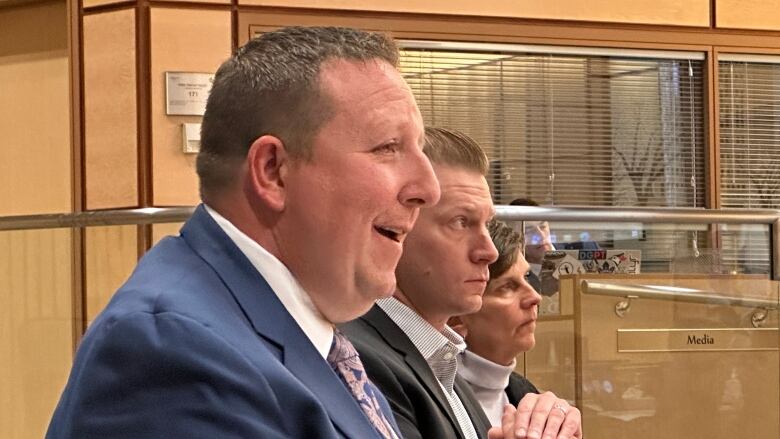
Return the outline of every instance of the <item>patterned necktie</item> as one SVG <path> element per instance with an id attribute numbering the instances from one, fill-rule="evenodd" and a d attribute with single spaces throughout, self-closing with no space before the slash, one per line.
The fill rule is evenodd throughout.
<path id="1" fill-rule="evenodd" d="M 340 331 L 336 330 L 332 346 L 327 359 L 328 362 L 356 400 L 374 428 L 386 439 L 397 439 L 396 434 L 384 414 L 375 395 L 374 387 L 367 377 L 361 361 L 353 345 Z"/>

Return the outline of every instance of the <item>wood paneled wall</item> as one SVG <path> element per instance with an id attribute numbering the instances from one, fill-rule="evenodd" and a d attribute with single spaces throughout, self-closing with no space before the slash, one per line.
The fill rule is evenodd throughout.
<path id="1" fill-rule="evenodd" d="M 23 3 L 0 8 L 0 160 L 0 216 L 71 212 L 73 204 L 69 56 L 66 2 L 62 1 Z M 66 379 L 72 359 L 74 325 L 72 295 L 72 232 L 68 229 L 0 232 L 0 389 L 0 438 L 43 438 L 50 417 Z"/>
<path id="2" fill-rule="evenodd" d="M 780 30 L 780 3 L 776 0 L 716 0 L 716 26 L 720 28 L 748 29 L 765 30 Z"/>
<path id="3" fill-rule="evenodd" d="M 121 10 L 85 16 L 83 22 L 85 146 L 84 156 L 85 164 L 85 190 L 86 206 L 87 210 L 138 206 L 138 165 L 136 85 L 135 9 Z"/>
<path id="4" fill-rule="evenodd" d="M 72 360 L 73 336 L 71 277 L 72 271 L 71 261 L 72 243 L 70 229 L 0 232 L 0 389 L 0 437 L 14 439 L 43 437 L 51 415 L 66 381 Z"/>
<path id="5" fill-rule="evenodd" d="M 269 6 L 393 12 L 405 12 L 435 14 L 450 14 L 476 16 L 588 21 L 693 26 L 710 26 L 710 0 L 638 0 L 632 1 L 610 0 L 559 0 L 546 2 L 535 0 L 497 0 L 477 2 L 470 0 L 430 0 L 426 1 L 408 0 L 239 0 L 239 4 L 244 5 Z"/>
<path id="6" fill-rule="evenodd" d="M 91 323 L 112 297 L 114 292 L 125 282 L 135 267 L 138 257 L 137 225 L 122 226 L 92 227 L 85 230 L 85 258 L 86 316 L 87 324 Z"/>
<path id="7" fill-rule="evenodd" d="M 195 171 L 195 155 L 182 153 L 181 124 L 187 122 L 200 122 L 200 116 L 167 116 L 165 109 L 165 85 L 164 77 L 166 71 L 205 72 L 215 72 L 221 63 L 231 55 L 231 16 L 228 10 L 212 10 L 153 8 L 151 12 L 151 73 L 150 78 L 152 93 L 151 107 L 152 119 L 152 170 L 153 204 L 157 206 L 194 205 L 199 201 L 197 177 Z"/>
<path id="8" fill-rule="evenodd" d="M 58 2 L 20 5 L 0 9 L 0 134 L 0 216 L 67 212 L 71 211 L 71 163 L 69 77 L 65 0 Z"/>
<path id="9" fill-rule="evenodd" d="M 152 230 L 152 244 L 154 245 L 162 239 L 167 236 L 178 236 L 183 223 L 164 223 L 153 225 Z"/>

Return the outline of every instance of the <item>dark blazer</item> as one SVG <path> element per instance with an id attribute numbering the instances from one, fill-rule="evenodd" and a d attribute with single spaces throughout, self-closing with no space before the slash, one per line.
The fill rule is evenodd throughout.
<path id="1" fill-rule="evenodd" d="M 538 389 L 529 381 L 523 376 L 514 372 L 510 376 L 509 383 L 505 391 L 508 397 L 510 403 L 516 407 L 522 398 L 528 393 L 540 393 Z"/>
<path id="2" fill-rule="evenodd" d="M 382 391 L 389 401 L 402 435 L 407 439 L 447 439 L 464 437 L 453 412 L 449 405 L 442 389 L 426 361 L 403 331 L 392 321 L 382 309 L 375 305 L 365 316 L 342 326 L 342 331 L 348 336 L 355 346 L 370 378 Z M 470 417 L 480 438 L 486 438 L 490 424 L 467 383 L 457 376 L 454 388 Z"/>
<path id="3" fill-rule="evenodd" d="M 256 269 L 200 205 L 177 237 L 166 237 L 143 257 L 132 275 L 86 332 L 76 355 L 70 378 L 52 418 L 46 438 L 357 438 L 379 438 L 353 397 L 312 344 Z"/>

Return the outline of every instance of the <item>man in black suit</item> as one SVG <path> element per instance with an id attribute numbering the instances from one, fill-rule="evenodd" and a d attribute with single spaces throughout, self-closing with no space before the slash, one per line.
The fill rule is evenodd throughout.
<path id="1" fill-rule="evenodd" d="M 464 381 L 457 377 L 457 356 L 465 350 L 464 339 L 446 324 L 452 316 L 476 312 L 482 305 L 482 297 L 489 278 L 488 266 L 498 257 L 486 226 L 495 214 L 486 178 L 487 158 L 477 143 L 461 133 L 447 129 L 427 128 L 424 152 L 430 159 L 441 187 L 441 200 L 436 206 L 421 210 L 416 226 L 403 242 L 404 250 L 396 270 L 397 288 L 393 297 L 380 300 L 365 316 L 342 327 L 357 349 L 369 376 L 388 399 L 404 438 L 541 438 L 543 433 L 559 438 L 580 437 L 580 412 L 550 393 L 526 396 L 516 411 L 512 406 L 504 407 L 502 426 L 489 430 L 490 424 L 477 400 Z"/>

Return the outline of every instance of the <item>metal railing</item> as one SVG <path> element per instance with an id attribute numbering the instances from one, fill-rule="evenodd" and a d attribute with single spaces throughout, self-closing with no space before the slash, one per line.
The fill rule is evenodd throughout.
<path id="1" fill-rule="evenodd" d="M 165 223 L 186 221 L 194 211 L 194 207 L 169 207 L 165 208 L 148 208 L 90 211 L 66 214 L 49 214 L 0 217 L 0 231 L 61 228 L 69 228 L 101 226 Z"/>
<path id="2" fill-rule="evenodd" d="M 674 287 L 658 285 L 616 284 L 586 280 L 581 280 L 581 291 L 585 294 L 602 295 L 625 298 L 641 298 L 705 304 L 715 304 L 759 308 L 774 309 L 778 307 L 778 302 L 766 299 L 731 296 L 727 294 L 714 291 L 708 291 L 679 287 Z"/>
<path id="3" fill-rule="evenodd" d="M 772 279 L 780 279 L 780 210 L 767 209 L 753 210 L 742 209 L 714 210 L 683 208 L 632 208 L 592 207 L 550 207 L 510 206 L 498 205 L 495 210 L 498 218 L 507 221 L 618 222 L 666 223 L 681 224 L 764 224 L 769 226 L 772 244 L 771 249 Z M 166 207 L 93 211 L 73 213 L 15 216 L 0 217 L 0 231 L 55 228 L 64 228 L 180 222 L 184 221 L 193 213 L 194 207 Z"/>

